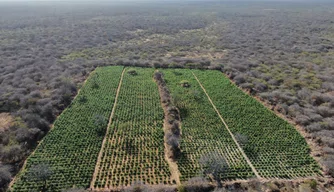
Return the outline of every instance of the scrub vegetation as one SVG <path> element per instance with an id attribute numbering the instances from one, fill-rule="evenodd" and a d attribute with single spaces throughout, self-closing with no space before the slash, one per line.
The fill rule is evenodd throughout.
<path id="1" fill-rule="evenodd" d="M 85 90 L 109 92 L 107 104 L 89 110 L 89 123 L 87 128 L 93 126 L 95 131 L 93 135 L 83 131 L 88 134 L 87 138 L 97 136 L 93 149 L 99 151 L 104 137 L 113 103 L 112 97 L 113 91 L 105 90 L 103 86 L 118 86 L 120 75 L 103 76 L 104 72 L 99 67 L 118 65 L 113 72 L 122 73 L 122 67 L 156 67 L 167 76 L 175 75 L 171 80 L 165 82 L 172 97 L 173 104 L 180 111 L 181 138 L 173 138 L 170 143 L 177 153 L 188 140 L 182 140 L 183 128 L 183 116 L 187 126 L 187 118 L 195 115 L 177 105 L 186 105 L 190 106 L 201 105 L 206 96 L 193 78 L 181 78 L 184 72 L 163 70 L 167 68 L 212 69 L 221 71 L 241 89 L 265 103 L 268 108 L 295 125 L 311 147 L 305 147 L 305 141 L 296 131 L 280 141 L 284 134 L 292 133 L 293 127 L 266 110 L 263 106 L 258 107 L 253 116 L 257 119 L 263 113 L 278 120 L 266 122 L 265 127 L 270 123 L 283 129 L 269 146 L 279 146 L 289 153 L 284 154 L 274 150 L 268 151 L 269 156 L 275 153 L 279 155 L 276 159 L 266 160 L 266 156 L 252 156 L 251 148 L 263 142 L 262 136 L 270 132 L 269 128 L 258 135 L 245 131 L 257 125 L 250 119 L 238 122 L 233 121 L 229 118 L 225 119 L 235 138 L 261 176 L 268 177 L 276 171 L 263 169 L 261 163 L 273 163 L 288 170 L 305 163 L 311 165 L 307 168 L 301 166 L 298 174 L 287 171 L 278 173 L 285 177 L 290 177 L 307 175 L 317 169 L 313 160 L 306 158 L 297 161 L 298 157 L 310 152 L 321 168 L 322 175 L 333 180 L 334 172 L 334 62 L 334 5 L 333 1 L 283 2 L 227 2 L 213 1 L 143 2 L 135 5 L 128 2 L 117 3 L 97 2 L 72 3 L 68 2 L 0 2 L 0 189 L 5 190 L 9 183 L 22 168 L 33 166 L 31 158 L 46 158 L 39 155 L 46 141 L 53 136 L 46 136 L 48 132 L 58 132 L 63 137 L 75 137 L 80 134 L 74 130 L 66 136 L 59 132 L 68 128 L 59 124 L 75 122 L 74 116 L 64 118 L 79 102 L 81 106 L 91 105 L 92 100 Z M 223 117 L 226 109 L 236 110 L 223 100 L 215 96 L 217 90 L 210 91 L 210 86 L 220 87 L 231 86 L 218 71 L 208 75 L 219 78 L 208 82 L 204 79 L 207 73 L 195 72 Z M 87 187 L 88 175 L 92 173 L 99 154 L 93 153 L 84 176 L 86 181 L 76 187 Z M 129 72 L 123 75 L 126 77 L 141 78 L 140 69 L 131 68 Z M 295 152 L 286 146 L 290 137 L 296 139 L 292 144 L 303 148 Z M 239 169 L 244 169 L 243 177 L 251 176 L 249 170 L 241 159 Z M 197 168 L 218 157 L 211 154 L 212 158 L 206 158 L 196 164 Z M 53 168 L 53 161 L 42 165 L 50 167 L 51 179 L 57 175 Z M 293 164 L 286 163 L 286 159 L 295 159 Z M 105 81 L 111 84 L 101 85 L 101 78 Z M 65 145 L 69 141 L 65 141 L 55 145 Z M 262 154 L 266 149 L 262 146 L 259 150 Z M 58 188 L 66 187 L 70 184 L 61 184 Z M 251 98 L 245 105 L 255 101 Z M 217 123 L 221 120 L 210 117 Z M 43 185 L 43 180 L 39 180 L 38 185 Z M 228 158 L 224 157 L 228 165 Z"/>

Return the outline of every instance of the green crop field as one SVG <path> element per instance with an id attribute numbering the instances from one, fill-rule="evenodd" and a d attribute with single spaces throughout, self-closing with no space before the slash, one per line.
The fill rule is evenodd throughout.
<path id="1" fill-rule="evenodd" d="M 88 188 L 96 163 L 104 135 L 107 121 L 102 121 L 101 125 L 97 126 L 95 122 L 95 118 L 107 119 L 109 118 L 113 105 L 117 88 L 123 68 L 124 67 L 107 67 L 105 68 L 99 68 L 91 74 L 87 82 L 81 90 L 79 94 L 69 107 L 64 111 L 56 121 L 53 128 L 44 139 L 33 154 L 28 158 L 26 168 L 20 174 L 13 187 L 14 191 L 37 191 L 42 186 L 42 182 L 37 182 L 29 177 L 30 173 L 30 167 L 41 163 L 49 165 L 52 172 L 52 175 L 48 182 L 49 188 L 54 191 L 75 186 Z"/>
<path id="2" fill-rule="evenodd" d="M 127 68 L 123 78 L 123 80 L 117 103 L 115 112 L 110 129 L 106 136 L 107 141 L 103 147 L 103 154 L 99 165 L 97 178 L 94 184 L 94 188 L 115 188 L 119 186 L 125 186 L 137 181 L 141 181 L 150 184 L 170 184 L 170 173 L 168 165 L 164 158 L 164 153 L 163 110 L 160 104 L 160 100 L 157 86 L 153 79 L 154 69 Z M 131 75 L 126 72 L 130 70 L 136 70 L 137 75 Z"/>
<path id="3" fill-rule="evenodd" d="M 182 135 L 181 144 L 182 156 L 178 161 L 178 165 L 181 175 L 180 180 L 185 181 L 196 176 L 202 176 L 199 160 L 206 155 L 210 154 L 214 154 L 225 158 L 230 168 L 223 173 L 220 173 L 223 179 L 233 179 L 238 178 L 242 179 L 253 177 L 254 175 L 236 146 L 228 132 L 209 102 L 204 93 L 192 74 L 191 70 L 172 69 L 168 70 L 163 70 L 168 87 L 179 109 L 181 113 L 182 125 Z M 185 88 L 179 85 L 182 80 L 185 80 L 189 82 L 190 86 L 189 88 Z"/>
<path id="4" fill-rule="evenodd" d="M 242 146 L 245 152 L 261 176 L 267 178 L 290 178 L 303 177 L 313 175 L 319 170 L 318 166 L 315 161 L 309 155 L 310 150 L 305 140 L 296 130 L 292 125 L 280 118 L 257 101 L 240 90 L 218 71 L 198 71 L 193 71 L 206 90 L 233 133 L 235 134 L 239 133 L 245 136 L 248 140 Z"/>
<path id="5" fill-rule="evenodd" d="M 45 164 L 50 167 L 51 177 L 47 179 L 47 186 L 49 190 L 54 191 L 75 187 L 102 189 L 119 189 L 137 182 L 153 185 L 160 184 L 175 184 L 175 178 L 171 179 L 172 171 L 170 160 L 165 156 L 164 131 L 164 111 L 160 102 L 158 86 L 152 78 L 156 69 L 113 66 L 114 67 L 97 68 L 90 76 L 88 80 L 72 103 L 59 117 L 55 122 L 54 127 L 43 140 L 32 155 L 27 159 L 27 163 L 16 179 L 12 187 L 13 191 L 38 191 L 43 187 L 44 183 L 31 176 L 35 165 Z M 309 154 L 310 149 L 304 139 L 292 125 L 277 116 L 253 98 L 243 92 L 234 85 L 220 71 L 206 71 L 183 69 L 158 69 L 162 72 L 172 99 L 172 103 L 179 109 L 181 117 L 181 138 L 180 143 L 181 155 L 175 161 L 178 171 L 178 178 L 182 184 L 193 177 L 201 176 L 210 179 L 205 172 L 206 166 L 202 160 L 209 156 L 213 156 L 224 161 L 226 167 L 217 174 L 223 180 L 249 179 L 258 177 L 267 178 L 296 178 L 319 175 L 319 168 L 316 162 Z"/>

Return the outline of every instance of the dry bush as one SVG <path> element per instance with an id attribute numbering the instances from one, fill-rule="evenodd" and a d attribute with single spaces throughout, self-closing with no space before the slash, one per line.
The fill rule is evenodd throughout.
<path id="1" fill-rule="evenodd" d="M 212 191 L 214 187 L 213 185 L 209 183 L 209 181 L 202 177 L 193 177 L 195 178 L 191 178 L 185 183 L 184 188 L 187 192 L 205 192 Z"/>

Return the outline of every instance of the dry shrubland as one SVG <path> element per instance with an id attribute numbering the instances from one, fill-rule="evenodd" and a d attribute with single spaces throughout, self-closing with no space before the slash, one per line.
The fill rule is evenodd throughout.
<path id="1" fill-rule="evenodd" d="M 334 62 L 334 15 L 332 2 L 285 3 L 250 3 L 246 6 L 237 2 L 182 2 L 167 5 L 159 3 L 143 4 L 136 7 L 130 4 L 119 5 L 107 4 L 41 3 L 28 5 L 2 2 L 0 8 L 0 94 L 0 114 L 10 114 L 14 122 L 9 126 L 0 127 L 0 163 L 1 186 L 6 186 L 10 177 L 16 174 L 22 164 L 22 160 L 31 153 L 37 144 L 49 130 L 56 117 L 68 106 L 89 73 L 98 66 L 117 65 L 150 67 L 197 68 L 220 70 L 229 76 L 237 85 L 271 105 L 273 109 L 302 126 L 312 139 L 321 149 L 319 158 L 326 174 L 334 176 L 334 145 L 333 141 L 334 127 Z M 177 143 L 172 138 L 170 144 Z"/>

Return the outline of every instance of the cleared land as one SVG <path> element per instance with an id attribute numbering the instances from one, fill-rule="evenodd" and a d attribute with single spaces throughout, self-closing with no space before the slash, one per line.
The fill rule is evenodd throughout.
<path id="1" fill-rule="evenodd" d="M 165 158 L 164 132 L 163 128 L 164 116 L 157 84 L 153 79 L 154 68 L 138 68 L 107 67 L 95 69 L 73 102 L 56 121 L 54 127 L 28 159 L 26 165 L 19 175 L 13 187 L 14 191 L 36 191 L 43 186 L 43 182 L 38 182 L 29 176 L 33 165 L 44 164 L 49 165 L 53 175 L 47 181 L 49 190 L 58 191 L 75 186 L 100 190 L 107 189 L 120 189 L 139 181 L 148 185 L 165 184 L 176 184 L 171 178 L 171 169 Z M 210 157 L 224 161 L 225 165 L 217 174 L 221 180 L 230 180 L 255 178 L 258 174 L 264 178 L 297 178 L 317 175 L 319 171 L 318 165 L 309 154 L 309 149 L 303 137 L 287 122 L 277 116 L 254 99 L 243 92 L 234 85 L 220 71 L 206 71 L 182 69 L 161 69 L 173 102 L 180 112 L 181 120 L 181 156 L 175 161 L 177 165 L 181 183 L 198 176 L 214 179 L 205 170 L 209 167 L 214 167 L 216 162 L 209 164 L 203 164 L 203 159 Z"/>

